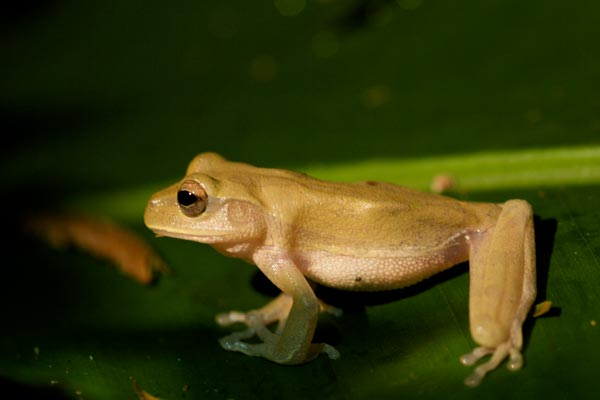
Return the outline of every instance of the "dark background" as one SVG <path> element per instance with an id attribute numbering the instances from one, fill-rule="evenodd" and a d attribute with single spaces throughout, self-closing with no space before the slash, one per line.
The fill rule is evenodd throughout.
<path id="1" fill-rule="evenodd" d="M 343 352 L 339 362 L 322 358 L 301 367 L 284 367 L 220 350 L 216 340 L 228 331 L 215 326 L 213 314 L 227 310 L 257 308 L 269 298 L 255 283 L 254 271 L 203 246 L 166 239 L 155 241 L 142 225 L 141 214 L 150 189 L 180 178 L 192 156 L 203 151 L 217 151 L 229 158 L 261 165 L 308 169 L 316 165 L 348 165 L 369 159 L 412 160 L 494 151 L 526 153 L 529 149 L 579 146 L 596 152 L 600 143 L 600 48 L 600 2 L 586 1 L 287 0 L 198 2 L 38 0 L 0 12 L 0 104 L 2 204 L 8 219 L 25 208 L 71 204 L 93 213 L 99 199 L 112 199 L 106 213 L 119 217 L 128 208 L 124 222 L 156 245 L 177 273 L 148 289 L 78 252 L 57 253 L 19 234 L 10 223 L 3 235 L 4 272 L 1 285 L 0 374 L 7 389 L 71 398 L 135 398 L 130 380 L 162 398 L 308 398 L 359 399 L 372 397 L 479 398 L 590 396 L 600 357 L 599 315 L 600 225 L 598 181 L 585 187 L 565 184 L 457 194 L 470 199 L 496 201 L 518 196 L 532 202 L 538 218 L 541 294 L 555 303 L 555 313 L 528 325 L 525 369 L 513 375 L 500 368 L 473 391 L 461 385 L 469 371 L 458 364 L 458 356 L 471 349 L 467 317 L 468 279 L 465 265 L 430 284 L 380 300 L 362 299 L 340 319 L 324 317 L 319 334 Z"/>

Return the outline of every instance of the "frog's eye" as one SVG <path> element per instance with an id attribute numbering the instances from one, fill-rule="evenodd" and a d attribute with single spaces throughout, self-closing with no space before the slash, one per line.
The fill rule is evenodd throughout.
<path id="1" fill-rule="evenodd" d="M 195 217 L 203 213 L 206 207 L 207 195 L 206 191 L 200 184 L 195 181 L 186 181 L 181 186 L 177 194 L 177 201 L 182 212 L 189 217 Z"/>

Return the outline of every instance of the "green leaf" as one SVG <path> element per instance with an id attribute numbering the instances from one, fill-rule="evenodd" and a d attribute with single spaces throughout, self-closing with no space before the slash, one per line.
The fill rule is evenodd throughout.
<path id="1" fill-rule="evenodd" d="M 593 398 L 600 364 L 600 211 L 600 125 L 597 80 L 600 3 L 552 1 L 461 2 L 427 1 L 314 1 L 297 8 L 293 16 L 283 16 L 273 2 L 184 2 L 173 6 L 149 0 L 141 9 L 136 2 L 41 2 L 34 8 L 17 7 L 2 13 L 0 128 L 3 134 L 0 162 L 1 204 L 7 216 L 3 238 L 4 272 L 0 287 L 0 398 L 134 399 L 134 379 L 143 391 L 164 399 L 206 399 L 537 398 Z M 322 316 L 316 336 L 336 346 L 343 356 L 335 361 L 322 357 L 299 367 L 286 367 L 222 350 L 216 340 L 232 330 L 217 327 L 213 315 L 226 310 L 259 308 L 273 293 L 250 265 L 220 256 L 207 246 L 170 239 L 154 239 L 141 220 L 150 193 L 180 178 L 193 155 L 215 150 L 228 158 L 263 166 L 294 168 L 325 179 L 391 181 L 426 190 L 438 174 L 452 177 L 451 195 L 470 200 L 499 202 L 511 198 L 527 199 L 536 213 L 539 299 L 553 301 L 551 312 L 526 324 L 525 367 L 510 373 L 503 367 L 490 374 L 476 390 L 461 383 L 471 370 L 460 365 L 457 358 L 474 346 L 468 330 L 468 266 L 461 265 L 412 288 L 384 294 L 346 294 L 321 290 L 321 295 L 346 306 L 343 317 Z M 61 207 L 111 217 L 127 225 L 155 245 L 176 272 L 153 287 L 143 287 L 116 272 L 107 263 L 70 249 L 60 253 L 21 234 L 14 220 L 20 212 L 47 207 Z"/>

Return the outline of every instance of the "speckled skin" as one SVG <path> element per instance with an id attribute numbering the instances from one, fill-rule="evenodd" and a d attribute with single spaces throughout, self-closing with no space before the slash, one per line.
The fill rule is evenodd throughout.
<path id="1" fill-rule="evenodd" d="M 260 168 L 228 161 L 213 153 L 203 153 L 192 161 L 182 181 L 154 195 L 149 202 L 145 216 L 146 224 L 158 234 L 207 243 L 225 255 L 240 258 L 257 265 L 284 293 L 271 304 L 249 313 L 232 312 L 218 316 L 218 322 L 225 326 L 238 321 L 245 323 L 249 329 L 222 339 L 221 344 L 227 349 L 264 357 L 285 364 L 297 364 L 308 360 L 325 351 L 332 359 L 339 355 L 330 345 L 311 343 L 319 309 L 329 309 L 315 298 L 309 281 L 344 290 L 387 290 L 410 285 L 463 261 L 477 259 L 476 271 L 487 270 L 494 258 L 503 257 L 500 267 L 495 267 L 491 273 L 476 273 L 477 281 L 471 280 L 471 330 L 475 340 L 501 360 L 481 365 L 469 384 L 477 384 L 486 373 L 509 354 L 518 369 L 521 344 L 521 326 L 535 296 L 535 261 L 531 209 L 525 201 L 514 200 L 501 204 L 463 202 L 390 184 L 372 182 L 336 183 L 323 181 L 290 171 Z M 181 188 L 199 191 L 203 197 L 200 214 L 191 216 L 182 211 L 177 195 Z M 243 340 L 256 335 L 264 342 L 250 345 Z M 274 334 L 264 326 L 279 320 L 279 328 Z M 471 356 L 462 362 L 470 364 L 482 356 Z M 478 305 L 482 301 L 488 305 L 484 308 Z M 512 284 L 505 290 L 507 280 Z"/>

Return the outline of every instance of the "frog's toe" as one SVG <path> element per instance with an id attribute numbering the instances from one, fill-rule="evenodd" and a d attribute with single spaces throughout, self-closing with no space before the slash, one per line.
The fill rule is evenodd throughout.
<path id="1" fill-rule="evenodd" d="M 493 353 L 493 349 L 484 347 L 477 347 L 471 352 L 464 355 L 459 359 L 461 363 L 466 366 L 471 366 L 475 364 L 483 357 L 489 354 Z"/>
<path id="2" fill-rule="evenodd" d="M 468 366 L 473 365 L 483 357 L 489 354 L 493 354 L 490 359 L 476 367 L 472 374 L 466 378 L 465 383 L 468 386 L 473 387 L 478 385 L 487 373 L 495 369 L 505 358 L 510 357 L 507 366 L 509 370 L 516 370 L 521 368 L 523 362 L 521 354 L 518 348 L 515 347 L 509 342 L 502 344 L 495 348 L 478 347 L 471 352 L 461 357 L 461 363 Z"/>
<path id="3" fill-rule="evenodd" d="M 245 313 L 237 311 L 229 311 L 231 312 L 221 313 L 216 315 L 215 319 L 217 323 L 221 326 L 228 326 L 238 322 L 245 323 L 246 317 Z"/>
<path id="4" fill-rule="evenodd" d="M 259 335 L 257 333 L 253 328 L 249 328 L 228 335 L 219 339 L 219 343 L 224 350 L 239 352 L 251 356 L 257 356 L 268 357 L 268 349 L 272 346 L 275 339 L 274 335 L 272 334 L 268 337 L 260 337 L 263 343 L 249 343 L 244 340 L 246 340 Z"/>
<path id="5" fill-rule="evenodd" d="M 218 341 L 223 349 L 230 351 L 240 352 L 246 355 L 251 356 L 264 356 L 264 344 L 254 344 L 248 343 L 231 337 L 234 335 L 230 335 L 230 336 L 222 338 Z"/>
<path id="6" fill-rule="evenodd" d="M 520 351 L 516 349 L 510 349 L 509 351 L 510 355 L 510 359 L 507 365 L 507 368 L 512 371 L 515 371 L 521 369 L 523 364 L 523 359 L 522 355 Z"/>
<path id="7" fill-rule="evenodd" d="M 297 364 L 298 362 L 293 359 L 293 353 L 283 352 L 277 348 L 276 338 L 272 336 L 271 340 L 261 343 L 249 343 L 242 340 L 238 340 L 230 336 L 221 339 L 220 344 L 225 350 L 239 352 L 249 356 L 259 357 L 263 357 L 280 364 Z"/>
<path id="8" fill-rule="evenodd" d="M 230 351 L 233 351 L 244 352 L 248 345 L 247 343 L 240 340 L 236 340 L 231 338 L 230 336 L 219 339 L 219 343 L 223 349 Z"/>
<path id="9" fill-rule="evenodd" d="M 344 314 L 343 313 L 342 309 L 332 306 L 326 303 L 319 299 L 318 298 L 320 312 L 324 312 L 334 316 L 336 317 L 340 317 Z"/>
<path id="10" fill-rule="evenodd" d="M 332 346 L 328 344 L 322 344 L 322 346 L 321 353 L 325 353 L 329 358 L 334 360 L 340 358 L 340 352 Z"/>

